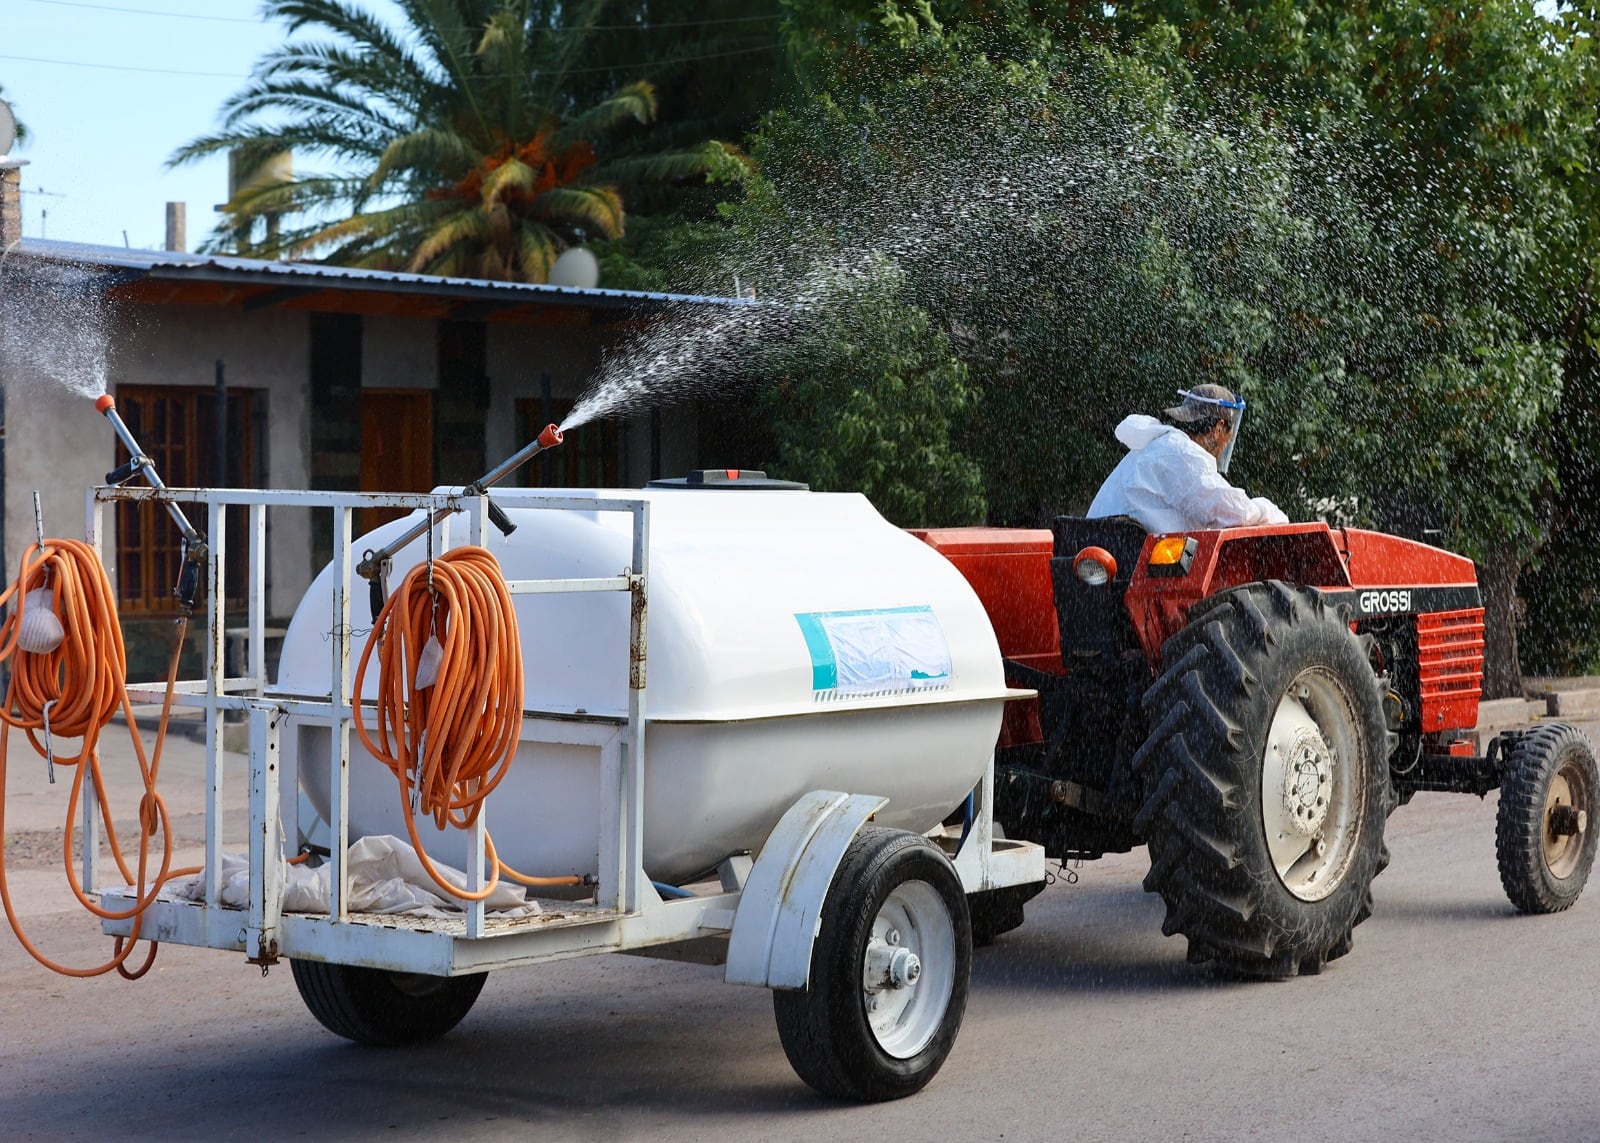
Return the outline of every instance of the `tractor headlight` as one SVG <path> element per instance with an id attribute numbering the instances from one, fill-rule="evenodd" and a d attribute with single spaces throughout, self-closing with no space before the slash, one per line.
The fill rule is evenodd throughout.
<path id="1" fill-rule="evenodd" d="M 1073 573 L 1084 583 L 1091 586 L 1102 586 L 1115 577 L 1117 569 L 1116 559 L 1106 550 L 1094 545 L 1083 549 L 1073 558 Z"/>

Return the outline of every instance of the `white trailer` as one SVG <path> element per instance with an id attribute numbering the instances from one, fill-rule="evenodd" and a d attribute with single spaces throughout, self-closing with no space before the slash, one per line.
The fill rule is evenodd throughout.
<path id="1" fill-rule="evenodd" d="M 110 504 L 148 499 L 203 504 L 206 514 L 205 677 L 179 682 L 177 704 L 205 711 L 207 762 L 205 869 L 194 900 L 167 886 L 142 916 L 141 938 L 241 952 L 264 969 L 287 958 L 309 1010 L 331 1031 L 370 1045 L 412 1042 L 445 1034 L 471 1009 L 487 971 L 608 951 L 725 964 L 727 982 L 772 988 L 780 1038 L 800 1077 L 824 1093 L 855 1099 L 890 1099 L 919 1090 L 941 1066 L 962 1023 L 972 949 L 968 894 L 1026 893 L 1046 878 L 1041 846 L 997 837 L 992 818 L 993 746 L 1003 702 L 1032 693 L 1005 689 L 998 650 L 978 600 L 939 555 L 881 520 L 861 498 L 788 492 L 757 507 L 750 493 L 498 491 L 523 540 L 486 536 L 487 497 L 455 491 L 401 494 L 97 487 L 89 495 L 89 540 L 99 546 Z M 367 601 L 354 572 L 353 512 L 378 507 L 454 512 L 399 556 L 400 568 L 461 543 L 489 544 L 504 566 L 531 661 L 513 785 L 494 791 L 473 827 L 427 848 L 464 869 L 469 892 L 486 885 L 485 830 L 526 869 L 581 871 L 583 900 L 541 896 L 537 916 L 501 917 L 472 901 L 454 918 L 368 913 L 351 908 L 346 860 L 351 842 L 380 831 L 399 805 L 392 776 L 351 739 L 357 707 L 352 667 L 365 635 Z M 268 512 L 331 509 L 333 558 L 291 624 L 277 686 L 265 677 L 265 560 Z M 946 680 L 919 669 L 908 686 L 840 685 L 852 668 L 835 662 L 831 690 L 817 662 L 857 636 L 851 616 L 895 614 L 887 639 L 946 638 Z M 240 796 L 224 788 L 223 721 L 241 711 L 248 725 L 248 900 L 224 902 L 222 809 Z M 917 606 L 841 608 L 851 569 L 818 575 L 835 553 L 868 548 L 918 566 Z M 237 678 L 225 675 L 227 520 L 228 507 L 244 508 L 249 554 L 247 666 Z M 696 583 L 704 567 L 722 565 L 773 518 L 825 525 L 751 569 L 767 583 Z M 583 637 L 617 644 L 551 670 L 536 686 L 537 632 L 548 628 L 565 603 L 591 608 Z M 331 884 L 326 910 L 284 909 L 288 859 L 320 840 Z M 108 908 L 126 908 L 134 892 L 102 877 L 93 791 L 83 805 L 83 878 Z M 761 645 L 810 655 L 749 679 Z M 730 776 L 727 759 L 751 751 L 780 760 Z M 663 703 L 646 707 L 661 662 L 671 662 Z M 896 573 L 881 566 L 858 577 L 881 595 Z M 803 678 L 805 710 L 770 699 Z M 745 698 L 713 712 L 702 701 L 717 690 Z M 961 831 L 940 824 L 971 790 Z M 163 687 L 129 688 L 134 702 L 161 702 Z M 575 544 L 584 556 L 565 565 L 548 557 Z M 745 613 L 706 622 L 705 605 Z M 127 936 L 132 922 L 114 921 L 104 931 Z"/>

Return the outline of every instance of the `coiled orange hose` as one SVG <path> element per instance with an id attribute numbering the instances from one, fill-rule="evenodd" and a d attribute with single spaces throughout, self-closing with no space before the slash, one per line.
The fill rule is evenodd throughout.
<path id="1" fill-rule="evenodd" d="M 415 566 L 386 602 L 363 651 L 354 680 L 355 693 L 361 696 L 370 659 L 377 653 L 379 675 L 375 736 L 369 735 L 360 702 L 355 709 L 355 729 L 364 747 L 397 775 L 405 823 L 418 857 L 436 884 L 451 896 L 468 901 L 487 899 L 503 876 L 528 886 L 582 885 L 582 877 L 529 877 L 500 862 L 488 833 L 484 849 L 492 871 L 489 883 L 476 893 L 457 887 L 439 873 L 426 854 L 415 825 L 413 808 L 431 815 L 438 828 L 473 826 L 485 800 L 507 773 L 517 745 L 522 717 L 523 664 L 515 611 L 500 568 L 492 554 L 480 546 L 454 548 L 432 563 Z M 420 690 L 415 687 L 423 652 L 432 636 L 443 651 L 434 683 Z"/>
<path id="2" fill-rule="evenodd" d="M 133 971 L 124 967 L 137 943 L 142 914 L 168 881 L 197 871 L 171 869 L 172 843 L 168 810 L 156 787 L 187 618 L 180 619 L 154 751 L 147 757 L 126 689 L 126 657 L 111 586 L 95 550 L 80 541 L 55 539 L 27 548 L 16 580 L 0 597 L 0 606 L 15 598 L 18 604 L 0 625 L 0 662 L 10 661 L 12 673 L 0 718 L 0 903 L 20 943 L 37 961 L 66 976 L 89 977 L 115 970 L 131 980 L 143 975 L 154 961 L 157 945 L 153 941 L 143 965 Z M 53 755 L 54 763 L 74 768 L 63 843 L 66 872 L 73 893 L 86 910 L 104 920 L 133 920 L 131 936 L 115 940 L 112 960 L 91 968 L 71 968 L 46 957 L 25 935 L 13 907 L 4 862 L 4 815 L 10 728 L 22 729 L 39 757 L 51 757 L 39 735 L 47 730 L 52 749 L 55 738 L 83 740 L 76 755 Z M 126 717 L 144 789 L 139 808 L 139 847 L 135 867 L 131 870 L 117 839 L 100 764 L 98 745 L 101 731 L 119 707 Z M 86 773 L 93 784 L 111 853 L 126 884 L 139 888 L 134 903 L 124 911 L 105 910 L 83 891 L 72 860 L 79 804 Z M 28 592 L 48 586 L 66 637 L 49 653 L 30 653 L 17 645 Z M 159 834 L 162 840 L 160 864 L 153 878 L 149 872 L 152 840 Z"/>

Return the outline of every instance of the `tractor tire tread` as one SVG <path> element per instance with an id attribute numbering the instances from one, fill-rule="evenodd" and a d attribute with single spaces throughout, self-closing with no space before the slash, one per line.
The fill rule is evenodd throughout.
<path id="1" fill-rule="evenodd" d="M 1394 796 L 1386 772 L 1387 742 L 1375 683 L 1358 708 L 1371 771 L 1363 778 L 1364 830 L 1379 832 L 1376 843 L 1364 838 L 1350 871 L 1361 887 L 1338 891 L 1340 904 L 1332 910 L 1287 908 L 1318 920 L 1299 924 L 1280 903 L 1269 908 L 1269 890 L 1286 899 L 1288 890 L 1263 882 L 1276 876 L 1268 864 L 1265 877 L 1249 855 L 1247 814 L 1260 795 L 1246 789 L 1233 761 L 1253 750 L 1246 722 L 1260 720 L 1265 680 L 1281 669 L 1273 661 L 1295 628 L 1312 628 L 1305 637 L 1334 647 L 1347 674 L 1359 647 L 1347 626 L 1315 591 L 1267 581 L 1223 592 L 1190 610 L 1190 623 L 1166 642 L 1161 660 L 1170 666 L 1144 691 L 1145 720 L 1156 729 L 1135 757 L 1147 791 L 1136 814 L 1134 826 L 1147 840 L 1152 862 L 1144 887 L 1161 895 L 1167 908 L 1162 932 L 1187 936 L 1190 959 L 1247 977 L 1281 977 L 1316 971 L 1349 951 L 1352 929 L 1371 914 L 1370 880 L 1388 859 L 1380 833 Z"/>

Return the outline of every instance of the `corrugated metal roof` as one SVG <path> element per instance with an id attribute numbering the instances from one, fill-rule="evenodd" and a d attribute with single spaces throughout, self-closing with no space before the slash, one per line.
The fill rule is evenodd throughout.
<path id="1" fill-rule="evenodd" d="M 751 304 L 749 299 L 595 288 L 588 289 L 543 284 L 504 282 L 353 268 L 313 263 L 268 261 L 225 256 L 142 250 L 25 237 L 10 255 L 109 270 L 112 285 L 148 278 L 173 281 L 209 281 L 243 285 L 267 285 L 295 290 L 338 289 L 411 294 L 512 305 L 544 305 L 655 309 L 674 304 L 725 306 Z"/>

